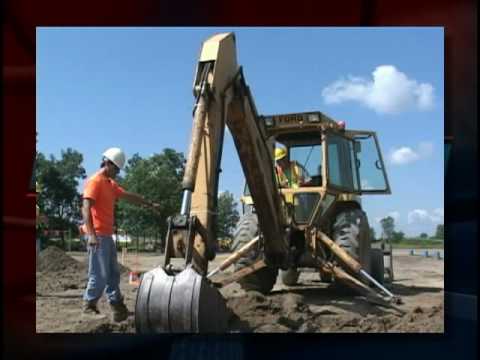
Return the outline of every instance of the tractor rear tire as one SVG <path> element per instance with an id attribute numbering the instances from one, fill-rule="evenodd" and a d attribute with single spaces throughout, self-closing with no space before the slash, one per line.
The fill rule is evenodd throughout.
<path id="1" fill-rule="evenodd" d="M 278 269 L 269 267 L 264 267 L 242 278 L 238 281 L 240 285 L 244 290 L 251 291 L 257 291 L 267 295 L 271 291 L 276 282 L 278 274 Z M 234 235 L 234 239 L 232 247 L 232 251 L 236 251 L 258 235 L 258 220 L 256 214 L 244 214 L 238 223 Z M 262 259 L 262 250 L 257 242 L 257 246 L 238 260 L 234 267 L 236 271 L 252 264 L 256 261 Z"/>
<path id="2" fill-rule="evenodd" d="M 341 212 L 337 215 L 333 227 L 333 240 L 348 253 L 361 264 L 362 268 L 369 272 L 371 263 L 370 256 L 371 249 L 370 232 L 368 221 L 365 213 L 359 209 L 349 209 Z"/>
<path id="3" fill-rule="evenodd" d="M 385 272 L 384 263 L 384 257 L 383 250 L 381 249 L 371 249 L 371 260 L 370 275 L 378 282 L 383 285 L 385 280 L 384 276 Z"/>
<path id="4" fill-rule="evenodd" d="M 297 284 L 300 273 L 296 268 L 290 268 L 288 269 L 280 272 L 281 279 L 283 284 L 287 286 L 293 286 Z"/>

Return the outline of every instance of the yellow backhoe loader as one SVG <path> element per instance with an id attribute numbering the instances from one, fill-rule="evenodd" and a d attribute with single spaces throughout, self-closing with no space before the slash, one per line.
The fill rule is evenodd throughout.
<path id="1" fill-rule="evenodd" d="M 271 292 L 279 273 L 286 286 L 295 284 L 302 268 L 315 268 L 323 281 L 341 281 L 380 303 L 391 303 L 399 300 L 383 285 L 384 267 L 382 250 L 371 248 L 368 220 L 362 208 L 359 196 L 363 194 L 390 194 L 390 189 L 378 141 L 375 132 L 346 129 L 345 122 L 338 122 L 318 111 L 270 115 L 259 115 L 242 69 L 237 63 L 235 34 L 231 33 L 216 34 L 202 44 L 193 87 L 195 101 L 191 139 L 183 181 L 183 192 L 180 214 L 169 218 L 164 263 L 143 275 L 138 290 L 135 313 L 136 330 L 140 333 L 173 332 L 223 332 L 227 330 L 228 311 L 218 288 L 236 280 L 244 289 Z M 227 125 L 233 138 L 246 180 L 245 192 L 242 199 L 244 212 L 236 230 L 233 245 L 234 253 L 217 268 L 209 271 L 208 264 L 216 255 L 216 218 L 218 187 L 224 130 Z M 275 160 L 275 148 L 282 148 L 283 156 L 303 170 L 302 182 L 292 186 L 282 184 Z M 233 264 L 236 269 L 231 276 L 216 282 L 217 274 Z M 175 258 L 185 259 L 182 267 L 175 267 L 171 262 Z"/>

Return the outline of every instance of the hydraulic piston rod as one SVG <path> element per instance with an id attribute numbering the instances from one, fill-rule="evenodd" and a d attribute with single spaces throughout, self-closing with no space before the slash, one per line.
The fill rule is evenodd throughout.
<path id="1" fill-rule="evenodd" d="M 388 295 L 390 299 L 397 299 L 394 295 L 367 273 L 356 260 L 352 257 L 342 248 L 332 240 L 324 233 L 318 230 L 317 236 L 337 257 L 355 273 L 360 275 L 364 278 L 372 283 L 383 292 Z"/>
<path id="2" fill-rule="evenodd" d="M 391 298 L 392 298 L 395 296 L 383 286 L 379 283 L 371 276 L 364 270 L 362 270 L 364 269 L 360 270 L 360 274 L 369 281 L 372 282 L 375 286 L 379 288 Z"/>
<path id="3" fill-rule="evenodd" d="M 189 190 L 193 192 L 195 188 L 195 181 L 201 153 L 201 148 L 205 124 L 207 115 L 208 99 L 208 91 L 205 79 L 202 84 L 197 103 L 195 104 L 193 126 L 190 146 L 188 152 L 187 163 L 185 168 L 185 172 L 183 177 L 182 186 L 184 190 Z"/>
<path id="4" fill-rule="evenodd" d="M 181 209 L 180 214 L 188 216 L 190 213 L 191 201 L 191 197 L 192 191 L 187 189 L 186 188 L 183 192 L 182 202 L 181 205 Z"/>

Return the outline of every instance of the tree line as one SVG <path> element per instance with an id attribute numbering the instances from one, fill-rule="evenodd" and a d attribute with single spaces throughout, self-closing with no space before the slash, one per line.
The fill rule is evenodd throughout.
<path id="1" fill-rule="evenodd" d="M 161 205 L 159 213 L 155 213 L 150 210 L 121 201 L 117 202 L 115 208 L 116 220 L 115 227 L 126 233 L 131 237 L 144 237 L 163 240 L 167 229 L 167 218 L 179 212 L 182 192 L 181 184 L 184 171 L 185 161 L 184 154 L 168 148 L 159 153 L 145 158 L 136 153 L 128 160 L 122 175 L 117 177 L 116 181 L 128 191 L 139 193 L 148 199 Z M 58 230 L 65 249 L 65 231 L 78 237 L 78 227 L 82 221 L 81 213 L 83 185 L 88 176 L 83 165 L 83 154 L 73 149 L 62 150 L 59 160 L 52 155 L 48 157 L 41 152 L 37 152 L 35 166 L 35 176 L 40 188 L 37 201 L 41 211 L 46 217 L 48 230 Z M 218 202 L 217 233 L 217 238 L 231 238 L 234 229 L 239 218 L 236 201 L 232 193 L 227 191 L 219 194 Z M 46 228 L 40 228 L 38 236 L 44 236 Z"/>
<path id="2" fill-rule="evenodd" d="M 181 185 L 185 163 L 184 154 L 166 147 L 161 153 L 145 158 L 135 153 L 127 162 L 123 174 L 116 179 L 119 184 L 129 191 L 135 192 L 161 205 L 160 214 L 155 213 L 148 209 L 136 206 L 123 201 L 117 202 L 115 210 L 116 218 L 116 227 L 132 237 L 146 237 L 152 239 L 159 239 L 162 244 L 167 230 L 167 218 L 179 212 L 181 199 Z M 38 195 L 38 204 L 42 213 L 46 216 L 49 230 L 59 230 L 63 248 L 65 248 L 65 231 L 78 237 L 78 227 L 82 220 L 81 211 L 82 197 L 78 189 L 82 188 L 87 176 L 83 163 L 83 155 L 74 149 L 69 148 L 61 151 L 60 159 L 37 152 L 35 166 L 35 176 L 41 190 Z M 227 191 L 219 193 L 217 208 L 217 236 L 224 243 L 228 245 L 231 241 L 224 242 L 232 238 L 234 229 L 239 219 L 237 204 L 232 193 Z M 402 231 L 396 231 L 394 217 L 388 216 L 381 220 L 382 236 L 397 244 L 407 238 Z M 444 239 L 444 224 L 439 224 L 433 237 L 439 239 Z M 428 233 L 420 233 L 419 239 L 429 239 Z M 374 229 L 370 228 L 372 240 L 377 238 Z M 40 227 L 38 236 L 42 236 L 44 228 Z"/>
<path id="3" fill-rule="evenodd" d="M 382 231 L 381 237 L 389 240 L 394 243 L 398 243 L 403 241 L 407 239 L 404 232 L 395 230 L 395 221 L 393 217 L 389 216 L 380 220 Z M 424 240 L 431 238 L 444 240 L 444 224 L 438 224 L 435 231 L 435 234 L 431 237 L 426 233 L 423 232 L 419 234 L 418 238 Z M 377 239 L 374 229 L 371 226 L 370 230 L 372 239 Z"/>

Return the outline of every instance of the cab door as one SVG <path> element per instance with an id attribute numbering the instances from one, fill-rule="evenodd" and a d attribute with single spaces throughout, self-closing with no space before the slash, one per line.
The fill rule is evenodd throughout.
<path id="1" fill-rule="evenodd" d="M 390 194 L 391 192 L 386 170 L 378 140 L 375 132 L 350 130 L 351 131 L 345 131 L 345 135 L 351 139 L 353 143 L 353 155 L 355 163 L 355 169 L 357 173 L 359 192 L 362 194 Z"/>
<path id="2" fill-rule="evenodd" d="M 325 145 L 324 147 L 325 151 L 324 155 L 327 165 L 325 170 L 326 180 L 325 184 L 330 192 L 337 193 L 368 194 L 390 194 L 390 188 L 378 141 L 375 132 L 350 130 L 352 131 L 337 132 L 327 131 L 324 139 Z"/>

